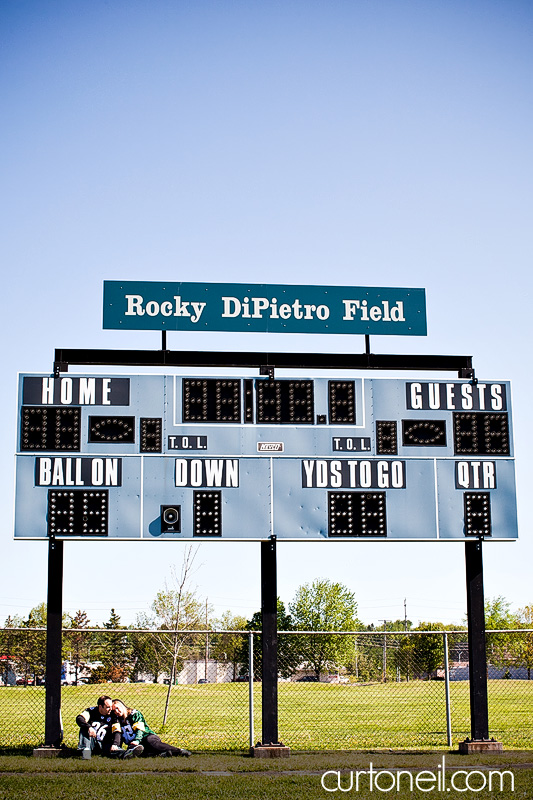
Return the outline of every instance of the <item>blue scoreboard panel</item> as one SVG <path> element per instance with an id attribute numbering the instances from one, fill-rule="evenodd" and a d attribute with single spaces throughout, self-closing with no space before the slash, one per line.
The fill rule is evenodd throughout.
<path id="1" fill-rule="evenodd" d="M 176 375 L 70 375 L 57 378 L 43 375 L 20 375 L 16 465 L 15 538 L 149 539 L 265 539 L 271 535 L 290 540 L 463 540 L 471 536 L 504 541 L 518 538 L 517 527 L 510 387 L 508 382 L 399 380 L 383 378 L 283 379 L 228 377 L 184 377 Z"/>

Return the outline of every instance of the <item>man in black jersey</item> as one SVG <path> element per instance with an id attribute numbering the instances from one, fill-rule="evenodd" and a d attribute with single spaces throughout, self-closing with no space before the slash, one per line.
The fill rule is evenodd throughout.
<path id="1" fill-rule="evenodd" d="M 103 695 L 98 698 L 96 706 L 87 708 L 77 716 L 76 721 L 80 728 L 80 734 L 78 748 L 80 751 L 90 749 L 93 754 L 101 754 L 106 756 L 110 756 L 110 750 L 112 742 L 112 701 L 109 696 Z"/>

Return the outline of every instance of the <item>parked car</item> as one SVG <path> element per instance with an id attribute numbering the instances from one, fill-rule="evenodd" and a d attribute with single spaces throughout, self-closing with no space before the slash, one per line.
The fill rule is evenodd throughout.
<path id="1" fill-rule="evenodd" d="M 302 677 L 297 679 L 297 682 L 318 682 L 318 678 L 315 676 L 304 676 Z"/>
<path id="2" fill-rule="evenodd" d="M 206 684 L 210 682 L 207 679 L 203 678 L 202 678 L 198 680 L 198 684 Z"/>

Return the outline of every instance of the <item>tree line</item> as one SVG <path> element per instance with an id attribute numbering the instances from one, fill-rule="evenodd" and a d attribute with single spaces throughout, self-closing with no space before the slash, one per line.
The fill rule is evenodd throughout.
<path id="1" fill-rule="evenodd" d="M 227 612 L 217 619 L 206 601 L 202 601 L 190 586 L 191 556 L 171 584 L 166 584 L 156 595 L 149 610 L 138 615 L 134 626 L 122 626 L 120 615 L 112 608 L 107 622 L 93 632 L 87 613 L 80 609 L 73 615 L 63 615 L 63 659 L 70 664 L 70 682 L 76 684 L 166 679 L 170 690 L 187 662 L 204 662 L 215 662 L 226 665 L 226 680 L 246 680 L 249 676 L 249 632 L 253 632 L 253 679 L 261 679 L 261 612 L 257 611 L 250 619 Z M 299 587 L 288 607 L 278 598 L 278 629 L 289 632 L 278 635 L 278 661 L 280 677 L 304 680 L 324 680 L 325 676 L 342 681 L 372 681 L 405 680 L 436 677 L 444 662 L 443 630 L 458 630 L 458 626 L 426 622 L 414 626 L 410 620 L 400 619 L 376 626 L 363 624 L 358 617 L 358 608 L 354 593 L 342 584 L 326 579 L 318 579 Z M 24 684 L 44 682 L 47 634 L 34 628 L 46 627 L 46 605 L 42 603 L 31 610 L 27 618 L 9 616 L 0 630 L 0 677 L 3 683 L 13 682 L 13 674 Z M 513 614 L 505 598 L 497 597 L 485 603 L 486 627 L 500 632 L 486 634 L 488 662 L 498 668 L 526 667 L 529 680 L 533 666 L 533 633 L 511 634 L 510 629 L 533 627 L 533 604 Z M 453 663 L 466 650 L 466 620 L 450 642 L 450 659 Z"/>

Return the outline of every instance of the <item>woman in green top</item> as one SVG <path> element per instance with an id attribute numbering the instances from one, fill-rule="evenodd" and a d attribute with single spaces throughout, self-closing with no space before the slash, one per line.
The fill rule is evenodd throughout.
<path id="1" fill-rule="evenodd" d="M 163 742 L 148 725 L 143 715 L 139 710 L 130 708 L 121 700 L 115 699 L 113 703 L 113 711 L 116 718 L 112 726 L 113 739 L 112 752 L 119 752 L 122 742 L 127 745 L 127 749 L 124 753 L 124 758 L 139 756 L 190 756 L 190 752 Z"/>

